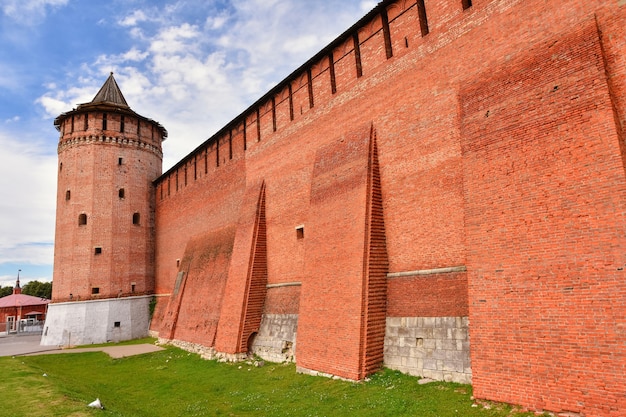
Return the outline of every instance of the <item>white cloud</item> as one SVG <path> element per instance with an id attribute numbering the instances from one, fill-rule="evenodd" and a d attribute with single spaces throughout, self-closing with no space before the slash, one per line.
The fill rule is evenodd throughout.
<path id="1" fill-rule="evenodd" d="M 304 62 L 363 15 L 363 7 L 375 6 L 375 2 L 332 0 L 314 3 L 291 0 L 232 0 L 225 9 L 216 10 L 215 5 L 191 0 L 168 4 L 159 8 L 143 8 L 141 12 L 135 10 L 116 20 L 122 30 L 126 30 L 134 45 L 116 54 L 101 55 L 94 61 L 86 64 L 80 69 L 84 77 L 67 92 L 55 89 L 41 96 L 38 101 L 52 118 L 78 104 L 90 101 L 112 70 L 130 106 L 136 111 L 163 124 L 170 131 L 169 139 L 164 144 L 164 169 L 168 168 L 242 111 L 270 88 Z"/>
<path id="2" fill-rule="evenodd" d="M 143 52 L 138 49 L 134 47 L 128 51 L 124 53 L 121 57 L 123 62 L 130 61 L 135 61 L 137 62 L 142 61 L 149 55 L 148 52 L 144 51 Z"/>
<path id="3" fill-rule="evenodd" d="M 295 0 L 232 0 L 219 10 L 216 2 L 197 0 L 147 2 L 115 1 L 119 15 L 105 14 L 102 22 L 125 36 L 123 49 L 112 43 L 100 50 L 93 44 L 94 55 L 80 60 L 68 53 L 66 79 L 50 73 L 41 78 L 41 90 L 36 95 L 36 110 L 45 117 L 45 130 L 18 135 L 11 132 L 27 132 L 26 123 L 33 118 L 12 109 L 4 115 L 0 124 L 0 188 L 4 197 L 0 201 L 0 265 L 52 263 L 52 246 L 56 189 L 56 144 L 50 120 L 82 103 L 91 101 L 112 70 L 130 106 L 136 111 L 163 124 L 170 134 L 164 145 L 164 170 L 169 168 L 242 111 L 274 85 L 353 24 L 366 12 L 376 6 L 376 1 L 350 0 L 326 0 L 322 2 L 303 2 Z M 0 0 L 0 13 L 24 24 L 39 23 L 52 11 L 68 4 L 70 0 Z M 0 87 L 8 90 L 23 86 L 13 66 L 0 63 Z M 96 3 L 77 1 L 75 13 L 84 13 Z M 38 138 L 48 137 L 48 143 L 40 143 Z M 83 48 L 78 55 L 87 56 Z M 139 8 L 142 2 L 150 5 Z M 15 277 L 9 277 L 12 286 Z"/>
<path id="4" fill-rule="evenodd" d="M 225 10 L 220 12 L 216 15 L 207 17 L 205 24 L 205 28 L 208 30 L 215 30 L 222 29 L 226 23 L 230 20 L 230 14 Z"/>
<path id="5" fill-rule="evenodd" d="M 364 0 L 363 2 L 362 0 L 360 7 L 363 12 L 366 13 L 373 9 L 377 5 L 378 1 L 372 0 Z"/>
<path id="6" fill-rule="evenodd" d="M 303 51 L 308 52 L 320 45 L 320 40 L 318 36 L 313 34 L 288 39 L 284 42 L 282 46 L 282 50 L 290 54 L 302 52 Z"/>
<path id="7" fill-rule="evenodd" d="M 180 26 L 176 26 L 166 27 L 160 31 L 158 35 L 151 42 L 150 49 L 154 54 L 159 55 L 188 54 L 193 52 L 197 49 L 197 45 L 193 41 L 199 39 L 200 33 L 196 26 L 185 23 Z"/>
<path id="8" fill-rule="evenodd" d="M 82 77 L 75 81 L 80 85 L 69 88 L 67 91 L 57 89 L 48 92 L 36 99 L 35 102 L 43 107 L 45 113 L 45 117 L 54 119 L 61 114 L 74 108 L 79 104 L 90 102 L 98 91 L 104 81 L 97 81 L 90 77 Z"/>
<path id="9" fill-rule="evenodd" d="M 30 25 L 39 23 L 46 15 L 48 7 L 55 8 L 65 6 L 69 0 L 3 0 L 1 6 L 2 12 L 15 21 L 22 24 Z"/>
<path id="10" fill-rule="evenodd" d="M 52 280 L 48 270 L 42 270 L 42 268 L 33 268 L 29 266 L 25 266 L 25 270 L 22 271 L 20 277 L 20 285 L 22 288 L 31 281 L 49 282 Z M 16 282 L 17 274 L 17 269 L 14 274 L 6 275 L 0 275 L 0 286 L 5 287 L 14 287 Z M 29 275 L 24 275 L 27 271 Z M 32 275 L 34 273 L 37 275 Z"/>
<path id="11" fill-rule="evenodd" d="M 36 100 L 37 103 L 42 105 L 45 110 L 46 114 L 50 117 L 55 117 L 68 110 L 72 107 L 68 103 L 56 98 L 51 97 L 47 95 L 41 97 Z"/>
<path id="12" fill-rule="evenodd" d="M 98 56 L 93 64 L 95 66 L 107 72 L 113 71 L 116 72 L 116 67 L 131 65 L 136 65 L 146 59 L 149 55 L 149 51 L 143 51 L 134 46 L 129 50 L 119 54 L 103 55 Z M 89 74 L 89 81 L 94 83 L 93 77 L 102 75 L 90 68 L 86 69 Z"/>
<path id="13" fill-rule="evenodd" d="M 41 150 L 46 148 L 43 144 L 22 137 L 16 138 L 0 130 L 0 147 L 3 151 L 0 155 L 0 187 L 4 197 L 0 201 L 0 212 L 4 214 L 0 218 L 0 264 L 13 263 L 52 264 L 52 237 L 54 233 L 54 226 L 56 191 L 56 155 L 43 154 Z"/>
<path id="14" fill-rule="evenodd" d="M 117 22 L 122 26 L 135 26 L 140 22 L 142 22 L 148 20 L 147 16 L 145 14 L 142 10 L 134 10 L 130 15 L 126 16 Z"/>

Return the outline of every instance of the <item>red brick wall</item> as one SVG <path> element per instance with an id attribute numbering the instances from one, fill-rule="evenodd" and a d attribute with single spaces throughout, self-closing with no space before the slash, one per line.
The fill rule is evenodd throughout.
<path id="1" fill-rule="evenodd" d="M 154 287 L 154 195 L 153 179 L 161 173 L 161 142 L 160 129 L 143 119 L 126 113 L 124 131 L 120 131 L 120 113 L 107 112 L 107 130 L 102 131 L 102 115 L 107 109 L 75 112 L 72 130 L 72 118 L 68 116 L 61 126 L 59 154 L 54 276 L 53 302 L 72 300 L 81 300 L 153 293 Z M 79 226 L 79 214 L 86 214 L 88 224 Z M 133 224 L 133 213 L 139 213 L 139 224 Z M 84 122 L 85 114 L 89 115 L 87 131 Z M 99 288 L 99 294 L 92 294 L 92 288 Z M 95 254 L 95 247 L 101 248 L 101 254 Z M 141 123 L 141 130 L 137 133 L 137 123 Z M 119 189 L 124 189 L 123 199 L 119 193 Z"/>
<path id="2" fill-rule="evenodd" d="M 267 266 L 265 206 L 265 185 L 261 183 L 254 183 L 248 188 L 244 197 L 239 215 L 232 257 L 228 271 L 228 280 L 224 291 L 218 332 L 215 345 L 220 352 L 234 353 L 247 352 L 249 336 L 258 331 L 264 305 L 267 280 Z"/>
<path id="3" fill-rule="evenodd" d="M 158 298 L 156 311 L 151 324 L 151 330 L 160 331 L 164 325 L 169 329 L 174 325 L 172 314 L 176 315 L 174 304 L 169 308 L 178 272 L 187 270 L 189 261 L 193 258 L 183 299 L 178 301 L 187 304 L 201 304 L 196 307 L 188 305 L 189 317 L 183 320 L 184 312 L 175 326 L 179 331 L 175 336 L 184 340 L 213 344 L 229 267 L 236 230 L 236 223 L 245 184 L 245 164 L 240 155 L 243 151 L 243 143 L 233 143 L 234 158 L 226 163 L 217 168 L 215 148 L 210 152 L 202 153 L 187 167 L 188 175 L 187 186 L 184 182 L 184 166 L 174 170 L 157 185 L 157 202 L 156 225 L 158 232 L 156 239 L 156 294 L 167 294 L 171 296 Z M 198 252 L 219 255 L 219 265 L 210 262 L 210 256 L 196 256 L 194 249 L 197 245 Z M 212 303 L 197 302 L 196 300 L 213 300 Z M 176 176 L 178 172 L 178 192 L 176 188 Z M 199 308 L 202 312 L 194 312 L 193 308 Z M 190 246 L 194 240 L 199 243 Z M 209 327 L 210 336 L 205 333 Z M 189 174 L 195 172 L 195 178 Z"/>
<path id="4" fill-rule="evenodd" d="M 20 307 L 8 307 L 0 308 L 0 324 L 6 324 L 7 317 L 12 316 L 17 320 L 18 315 L 21 319 L 25 319 L 27 314 L 33 312 L 37 312 L 42 314 L 37 318 L 40 320 L 45 320 L 45 314 L 47 310 L 47 305 L 43 304 L 44 305 L 39 305 Z"/>
<path id="5" fill-rule="evenodd" d="M 232 254 L 235 235 L 235 227 L 227 227 L 191 238 L 187 243 L 184 254 L 180 262 L 179 273 L 183 274 L 178 286 L 178 291 L 174 288 L 163 314 L 162 322 L 153 318 L 153 328 L 159 324 L 159 337 L 182 340 L 213 347 L 220 317 L 220 312 Z"/>
<path id="6" fill-rule="evenodd" d="M 191 237 L 238 225 L 246 191 L 262 180 L 266 183 L 267 283 L 274 284 L 302 282 L 302 287 L 269 288 L 264 311 L 277 311 L 287 299 L 291 310 L 299 312 L 298 366 L 359 378 L 367 338 L 359 315 L 365 314 L 363 288 L 366 188 L 360 175 L 364 158 L 348 158 L 355 140 L 347 134 L 364 125 L 376 127 L 382 209 L 389 272 L 394 273 L 466 265 L 468 272 L 431 277 L 393 278 L 388 281 L 388 316 L 463 316 L 469 313 L 476 397 L 519 403 L 530 407 L 608 415 L 625 406 L 616 387 L 624 386 L 624 351 L 619 341 L 624 314 L 623 246 L 624 128 L 626 116 L 625 6 L 621 1 L 549 0 L 473 1 L 473 6 L 463 11 L 460 1 L 425 0 L 430 34 L 422 37 L 414 2 L 395 2 L 387 7 L 392 57 L 387 59 L 383 19 L 376 12 L 357 29 L 362 76 L 357 78 L 356 54 L 351 33 L 272 91 L 157 181 L 157 291 L 170 293 L 178 270 L 176 264 Z M 329 167 L 356 165 L 326 176 L 315 171 L 325 150 Z M 336 92 L 332 92 L 329 54 L 333 52 Z M 224 328 L 235 335 L 243 322 L 235 320 Z M 208 290 L 198 283 L 193 290 L 199 301 Z M 297 238 L 298 226 L 304 226 L 304 239 Z"/>
<path id="7" fill-rule="evenodd" d="M 378 157 L 378 150 L 375 132 L 372 127 L 369 145 L 369 152 L 367 190 L 368 194 L 366 202 L 364 268 L 363 312 L 364 320 L 362 331 L 362 343 L 360 356 L 362 377 L 366 376 L 381 369 L 384 359 L 383 353 L 387 311 L 387 275 L 389 266 L 386 245 L 386 238 L 380 179 L 380 169 Z"/>
<path id="8" fill-rule="evenodd" d="M 615 415 L 626 407 L 623 389 L 626 348 L 621 332 L 615 327 L 623 319 L 626 308 L 624 269 L 626 261 L 626 226 L 623 220 L 626 184 L 611 100 L 595 20 L 586 19 L 574 30 L 540 44 L 501 66 L 499 70 L 484 73 L 462 88 L 462 140 L 465 172 L 470 314 L 474 392 L 477 397 L 526 404 L 536 409 L 565 410 L 594 415 Z M 601 383 L 590 383 L 599 376 L 602 372 Z"/>
<path id="9" fill-rule="evenodd" d="M 452 272 L 435 274 L 424 276 L 417 275 L 411 276 L 395 277 L 388 279 L 387 295 L 388 299 L 387 313 L 388 317 L 464 317 L 468 316 L 467 272 Z"/>
<path id="10" fill-rule="evenodd" d="M 301 287 L 300 285 L 295 286 L 275 287 L 267 289 L 266 300 L 264 314 L 298 314 L 299 310 L 300 293 Z"/>
<path id="11" fill-rule="evenodd" d="M 360 356 L 364 286 L 364 273 L 363 256 L 364 252 L 367 192 L 367 168 L 370 130 L 367 125 L 320 148 L 316 155 L 311 188 L 311 213 L 305 227 L 306 251 L 305 280 L 302 285 L 296 354 L 298 367 L 354 379 L 360 378 Z"/>

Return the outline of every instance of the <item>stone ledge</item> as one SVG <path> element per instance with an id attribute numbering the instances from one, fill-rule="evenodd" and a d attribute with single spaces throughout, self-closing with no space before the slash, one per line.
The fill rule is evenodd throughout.
<path id="1" fill-rule="evenodd" d="M 466 272 L 467 270 L 466 266 L 455 266 L 451 267 L 445 267 L 419 270 L 388 273 L 386 278 L 391 278 L 406 277 L 424 275 L 433 275 L 447 273 L 462 272 Z"/>

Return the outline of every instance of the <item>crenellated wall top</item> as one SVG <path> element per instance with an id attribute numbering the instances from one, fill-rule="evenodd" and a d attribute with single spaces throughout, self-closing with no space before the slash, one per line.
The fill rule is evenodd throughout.
<path id="1" fill-rule="evenodd" d="M 385 54 L 387 59 L 393 56 L 390 25 L 394 20 L 404 13 L 412 11 L 418 16 L 424 13 L 417 9 L 423 8 L 423 0 L 384 0 L 352 26 L 290 74 L 222 128 L 182 159 L 154 182 L 157 183 L 188 163 L 189 160 L 211 148 L 223 138 L 231 137 L 234 132 L 244 131 L 257 132 L 256 140 L 260 140 L 260 119 L 267 114 L 272 116 L 273 131 L 276 131 L 276 108 L 280 103 L 289 102 L 291 121 L 299 110 L 294 108 L 294 97 L 299 90 L 308 96 L 308 107 L 312 108 L 317 104 L 313 87 L 316 78 L 329 74 L 332 94 L 338 93 L 335 77 L 335 65 L 349 56 L 353 61 L 350 65 L 354 71 L 354 78 L 360 78 L 363 74 L 360 46 L 378 34 L 382 33 Z M 429 33 L 422 28 L 422 36 Z M 420 26 L 421 22 L 416 28 L 416 32 L 420 32 Z"/>

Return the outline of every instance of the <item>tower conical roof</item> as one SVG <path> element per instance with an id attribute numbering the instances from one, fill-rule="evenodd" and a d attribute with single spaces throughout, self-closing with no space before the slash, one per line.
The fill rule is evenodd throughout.
<path id="1" fill-rule="evenodd" d="M 147 122 L 155 125 L 161 131 L 162 140 L 166 139 L 168 134 L 166 129 L 157 122 L 153 120 L 140 115 L 134 112 L 127 103 L 118 85 L 113 76 L 112 71 L 105 82 L 91 102 L 80 104 L 75 108 L 58 116 L 54 121 L 55 126 L 60 132 L 63 121 L 68 117 L 85 112 L 97 111 L 121 113 L 137 117 Z"/>
<path id="2" fill-rule="evenodd" d="M 103 103 L 112 103 L 120 106 L 129 107 L 118 85 L 113 76 L 113 72 L 111 72 L 109 77 L 91 102 L 92 104 Z"/>

